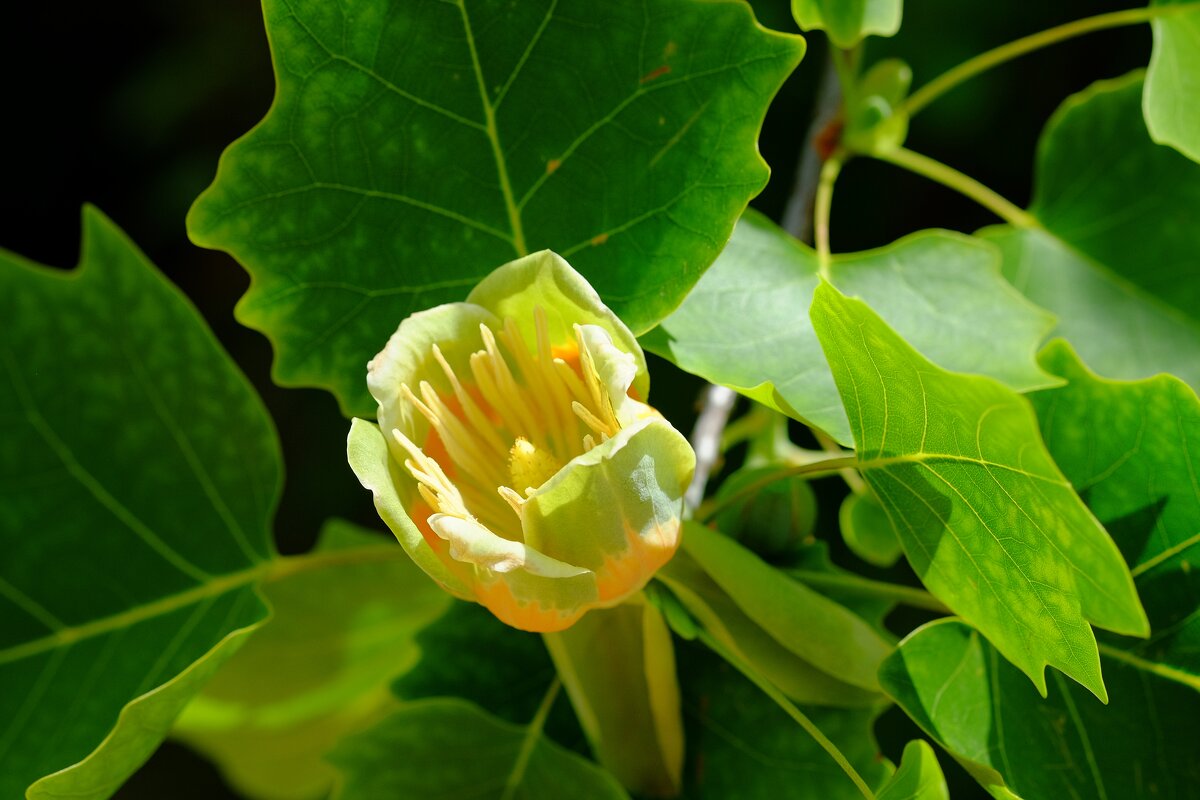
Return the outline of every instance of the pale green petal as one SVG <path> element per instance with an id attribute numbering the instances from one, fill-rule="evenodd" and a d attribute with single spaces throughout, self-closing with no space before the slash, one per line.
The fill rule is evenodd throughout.
<path id="1" fill-rule="evenodd" d="M 459 376 L 469 375 L 469 356 L 483 347 L 479 327 L 483 323 L 495 330 L 499 328 L 499 320 L 484 308 L 467 303 L 453 303 L 439 306 L 413 315 L 405 319 L 380 353 L 368 363 L 367 386 L 379 405 L 377 419 L 383 431 L 398 429 L 415 442 L 423 442 L 428 428 L 426 419 L 402 397 L 400 386 L 406 384 L 416 393 L 421 381 L 427 381 L 443 396 L 452 396 L 452 389 L 433 353 L 433 347 L 436 343 L 449 364 Z M 389 442 L 400 464 L 406 456 L 397 444 Z"/>
<path id="2" fill-rule="evenodd" d="M 659 416 L 656 411 L 644 403 L 629 397 L 628 392 L 636 380 L 638 367 L 635 357 L 615 346 L 607 330 L 595 325 L 581 325 L 579 329 L 579 338 L 598 375 L 601 384 L 605 388 L 612 403 L 615 415 L 624 428 L 648 416 Z"/>
<path id="3" fill-rule="evenodd" d="M 468 599 L 472 596 L 469 588 L 437 555 L 410 518 L 397 491 L 397 481 L 400 468 L 390 456 L 386 439 L 375 424 L 354 418 L 348 438 L 347 451 L 349 464 L 364 487 L 371 491 L 378 513 L 415 563 L 448 591 L 461 598 Z"/>
<path id="4" fill-rule="evenodd" d="M 614 437 L 575 459 L 530 497 L 523 508 L 522 521 L 525 543 L 550 557 L 597 572 L 602 600 L 615 600 L 641 588 L 649 577 L 674 554 L 679 542 L 683 495 L 694 471 L 696 457 L 687 441 L 667 421 L 653 417 L 623 429 Z"/>
<path id="5" fill-rule="evenodd" d="M 589 570 L 584 569 L 552 559 L 521 543 L 502 538 L 474 520 L 464 519 L 448 514 L 433 514 L 428 521 L 433 531 L 450 544 L 450 554 L 455 560 L 469 563 L 499 573 L 507 573 L 517 570 L 523 570 L 535 575 L 551 578 L 568 578 L 588 574 Z"/>
<path id="6" fill-rule="evenodd" d="M 631 331 L 603 302 L 591 285 L 562 258 L 548 249 L 521 258 L 498 268 L 480 282 L 468 296 L 467 301 L 487 309 L 501 319 L 513 318 L 528 343 L 536 342 L 534 308 L 540 306 L 547 315 L 548 331 L 552 346 L 569 347 L 575 342 L 574 324 L 595 324 L 607 330 L 618 347 L 633 356 L 638 367 L 634 387 L 639 397 L 647 398 L 649 390 L 649 376 L 643 353 Z"/>

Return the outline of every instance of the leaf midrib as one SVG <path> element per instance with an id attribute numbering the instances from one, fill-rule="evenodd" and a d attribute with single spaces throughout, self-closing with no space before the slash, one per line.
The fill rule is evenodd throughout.
<path id="1" fill-rule="evenodd" d="M 82 640 L 117 631 L 257 582 L 264 584 L 287 578 L 299 573 L 322 568 L 405 559 L 407 555 L 400 546 L 382 545 L 350 550 L 277 557 L 248 568 L 212 578 L 201 585 L 142 604 L 118 613 L 76 625 L 61 628 L 48 635 L 0 650 L 0 666 L 62 647 L 70 646 Z"/>

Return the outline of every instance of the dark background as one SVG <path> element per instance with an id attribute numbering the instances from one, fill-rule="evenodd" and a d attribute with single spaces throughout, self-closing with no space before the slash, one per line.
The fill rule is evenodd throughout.
<path id="1" fill-rule="evenodd" d="M 257 0 L 126 0 L 120 3 L 13 3 L 0 21 L 0 246 L 46 264 L 70 268 L 78 260 L 80 204 L 93 202 L 120 225 L 166 275 L 187 293 L 264 398 L 281 433 L 288 477 L 275 527 L 283 553 L 307 550 L 323 520 L 336 515 L 379 528 L 371 503 L 345 464 L 344 445 L 347 426 L 331 396 L 318 390 L 281 390 L 269 380 L 271 351 L 264 337 L 235 323 L 231 309 L 248 284 L 247 275 L 229 257 L 190 245 L 183 221 L 191 201 L 211 181 L 221 149 L 256 123 L 270 105 L 274 82 Z M 971 81 L 928 107 L 914 123 L 907 144 L 973 176 L 1021 206 L 1029 200 L 1036 139 L 1046 119 L 1066 96 L 1101 78 L 1114 77 L 1148 63 L 1150 27 L 1141 25 L 1086 36 L 1022 58 Z M 918 86 L 977 52 L 1062 22 L 1124 7 L 1108 0 L 1059 0 L 1053 3 L 908 0 L 902 32 L 892 40 L 869 39 L 866 62 L 892 55 L 910 62 Z M 916 229 L 937 226 L 969 232 L 996 221 L 988 212 L 944 188 L 881 163 L 860 158 L 845 169 L 837 186 L 832 215 L 832 246 L 835 252 L 880 246 Z M 825 55 L 824 35 L 813 33 L 805 60 L 780 93 L 767 118 L 760 147 L 774 174 L 769 185 L 753 205 L 778 220 L 792 184 Z M 232 797 L 212 767 L 176 745 L 166 745 L 116 796 L 122 800 Z M 700 382 L 654 359 L 654 403 L 683 431 L 691 430 Z M 897 762 L 905 740 L 920 733 L 895 709 L 884 715 L 878 727 L 883 754 Z M 786 0 L 753 0 L 761 22 L 771 28 L 794 31 Z M 955 798 L 983 796 L 981 791 L 943 756 Z M 841 562 L 867 572 L 851 555 L 836 552 Z M 915 617 L 892 620 L 903 629 L 920 620 Z"/>

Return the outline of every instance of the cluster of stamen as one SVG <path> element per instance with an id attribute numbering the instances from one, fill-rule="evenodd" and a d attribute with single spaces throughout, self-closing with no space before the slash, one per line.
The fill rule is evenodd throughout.
<path id="1" fill-rule="evenodd" d="M 524 500 L 572 458 L 588 451 L 617 433 L 620 428 L 613 406 L 584 342 L 581 327 L 575 326 L 578 368 L 556 355 L 549 338 L 545 312 L 539 307 L 535 309 L 536 348 L 531 352 L 514 319 L 505 319 L 498 333 L 481 323 L 480 331 L 484 348 L 468 358 L 474 392 L 465 387 L 435 343 L 431 351 L 451 387 L 457 410 L 427 381 L 422 381 L 415 391 L 406 384 L 400 388 L 405 399 L 423 415 L 442 444 L 453 467 L 454 481 L 447 476 L 445 468 L 397 429 L 391 433 L 410 455 L 404 465 L 417 481 L 419 493 L 433 511 L 478 521 L 505 538 L 521 538 L 505 506 L 520 516 Z"/>

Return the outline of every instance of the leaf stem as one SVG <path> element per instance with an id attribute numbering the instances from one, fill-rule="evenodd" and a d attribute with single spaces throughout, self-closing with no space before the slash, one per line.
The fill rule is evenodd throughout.
<path id="1" fill-rule="evenodd" d="M 720 511 L 773 483 L 793 476 L 804 475 L 822 476 L 836 473 L 843 469 L 852 468 L 858 463 L 856 457 L 850 456 L 822 460 L 783 469 L 764 477 L 725 497 L 716 499 L 698 516 L 701 523 L 708 523 Z"/>
<path id="2" fill-rule="evenodd" d="M 1033 216 L 974 179 L 942 163 L 914 151 L 901 147 L 867 155 L 913 172 L 957 191 L 980 204 L 1009 223 L 1019 228 L 1037 228 L 1041 226 Z"/>
<path id="3" fill-rule="evenodd" d="M 908 606 L 951 615 L 953 611 L 927 591 L 914 587 L 874 580 L 851 574 L 832 573 L 806 570 L 787 570 L 787 574 L 812 587 L 838 590 L 864 597 L 889 600 Z"/>
<path id="4" fill-rule="evenodd" d="M 1077 20 L 1021 38 L 975 56 L 949 70 L 923 86 L 909 97 L 902 108 L 910 118 L 929 104 L 968 79 L 1017 57 L 1053 44 L 1095 31 L 1141 23 L 1160 17 L 1200 8 L 1200 2 L 1168 5 L 1154 5 L 1111 12 Z"/>
<path id="5" fill-rule="evenodd" d="M 814 231 L 819 273 L 825 280 L 830 280 L 830 242 L 829 238 L 831 209 L 834 187 L 843 165 L 846 155 L 845 151 L 838 149 L 823 163 L 814 201 Z"/>
<path id="6" fill-rule="evenodd" d="M 535 714 L 528 727 L 518 755 L 506 781 L 501 800 L 511 800 L 522 781 L 531 757 L 542 734 L 546 721 L 556 699 L 562 684 L 560 678 L 556 675 L 547 690 Z"/>
<path id="7" fill-rule="evenodd" d="M 854 784 L 866 800 L 875 800 L 875 795 L 867 784 L 836 745 L 797 707 L 778 689 L 764 677 L 760 675 L 748 664 L 704 630 L 699 630 L 698 637 L 701 641 L 745 676 L 778 705 L 814 739 L 838 765 Z"/>

